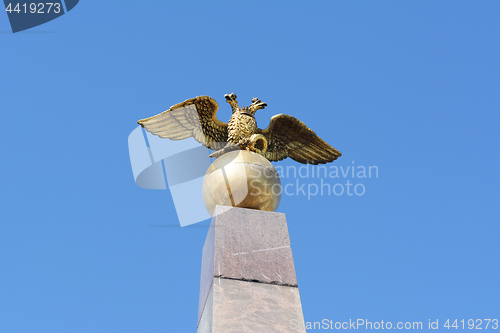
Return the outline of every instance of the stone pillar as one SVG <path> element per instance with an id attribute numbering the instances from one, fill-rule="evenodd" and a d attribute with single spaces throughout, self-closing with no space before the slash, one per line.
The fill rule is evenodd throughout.
<path id="1" fill-rule="evenodd" d="M 304 332 L 304 322 L 285 214 L 248 209 L 217 206 L 215 215 L 210 226 L 203 250 L 198 320 L 198 333 L 261 332 L 269 333 L 276 332 Z"/>

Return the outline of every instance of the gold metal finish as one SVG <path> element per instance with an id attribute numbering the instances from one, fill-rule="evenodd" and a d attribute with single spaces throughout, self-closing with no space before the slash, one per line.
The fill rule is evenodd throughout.
<path id="1" fill-rule="evenodd" d="M 215 100 L 208 96 L 199 96 L 173 106 L 169 109 L 155 116 L 140 120 L 137 122 L 149 132 L 162 138 L 168 138 L 172 140 L 180 140 L 192 137 L 206 147 L 215 151 L 210 157 L 219 157 L 230 151 L 239 150 L 247 150 L 260 154 L 270 161 L 279 161 L 288 157 L 300 163 L 309 164 L 323 164 L 332 162 L 341 156 L 340 152 L 327 143 L 301 121 L 290 115 L 279 114 L 272 117 L 269 126 L 265 129 L 258 129 L 254 113 L 259 109 L 263 109 L 268 105 L 257 98 L 253 98 L 250 107 L 239 107 L 236 95 L 233 93 L 225 96 L 232 109 L 232 116 L 227 124 L 217 119 L 216 114 L 219 106 Z"/>
<path id="2" fill-rule="evenodd" d="M 278 173 L 272 164 L 265 158 L 262 155 L 244 150 L 237 150 L 226 153 L 213 162 L 205 174 L 203 185 L 203 199 L 208 212 L 212 216 L 216 205 L 220 205 L 254 209 L 268 211 L 276 211 L 280 202 L 281 196 L 281 185 Z"/>

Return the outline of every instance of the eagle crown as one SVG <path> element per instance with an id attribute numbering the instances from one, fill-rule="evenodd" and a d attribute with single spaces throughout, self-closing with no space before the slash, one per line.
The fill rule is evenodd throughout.
<path id="1" fill-rule="evenodd" d="M 252 103 L 250 106 L 241 108 L 239 107 L 236 94 L 232 93 L 231 94 L 227 94 L 224 96 L 227 102 L 231 105 L 233 115 L 236 112 L 240 112 L 251 115 L 253 116 L 257 110 L 262 109 L 264 109 L 267 105 L 268 104 L 264 103 L 259 99 L 255 97 L 252 99 Z"/>

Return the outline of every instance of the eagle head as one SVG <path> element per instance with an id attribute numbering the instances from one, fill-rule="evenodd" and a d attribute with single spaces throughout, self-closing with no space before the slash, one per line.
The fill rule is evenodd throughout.
<path id="1" fill-rule="evenodd" d="M 259 99 L 255 97 L 252 100 L 252 104 L 247 108 L 254 114 L 259 109 L 264 109 L 267 105 L 268 104 L 264 103 Z"/>
<path id="2" fill-rule="evenodd" d="M 224 96 L 226 100 L 231 106 L 235 105 L 238 106 L 237 97 L 235 93 L 230 93 L 232 94 L 225 94 Z"/>

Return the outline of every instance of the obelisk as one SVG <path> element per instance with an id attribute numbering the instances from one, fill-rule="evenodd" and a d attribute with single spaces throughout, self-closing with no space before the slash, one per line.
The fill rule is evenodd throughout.
<path id="1" fill-rule="evenodd" d="M 304 321 L 285 214 L 251 209 L 220 206 L 216 207 L 203 249 L 197 333 L 207 333 L 260 332 L 266 333 L 279 332 L 305 332 L 304 327 Z"/>

